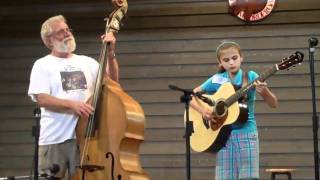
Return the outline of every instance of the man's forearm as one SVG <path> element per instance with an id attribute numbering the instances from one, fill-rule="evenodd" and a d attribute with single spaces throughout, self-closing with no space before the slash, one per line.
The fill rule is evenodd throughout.
<path id="1" fill-rule="evenodd" d="M 37 95 L 36 96 L 37 101 L 39 105 L 39 106 L 44 107 L 49 109 L 58 111 L 71 110 L 72 108 L 71 109 L 72 104 L 70 100 L 63 99 L 57 98 L 53 96 L 46 94 L 39 94 Z"/>
<path id="2" fill-rule="evenodd" d="M 116 58 L 112 55 L 112 57 L 109 57 L 108 63 L 107 66 L 107 75 L 113 80 L 117 82 L 119 82 L 119 68 L 118 63 Z"/>

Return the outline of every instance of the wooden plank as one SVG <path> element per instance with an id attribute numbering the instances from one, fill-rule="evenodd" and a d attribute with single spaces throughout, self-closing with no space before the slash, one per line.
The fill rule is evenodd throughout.
<path id="1" fill-rule="evenodd" d="M 127 25 L 122 29 L 146 29 L 169 28 L 179 28 L 183 27 L 187 28 L 194 27 L 225 26 L 240 26 L 246 23 L 228 14 L 203 14 L 205 15 L 171 16 L 164 16 L 142 17 L 132 17 L 124 23 Z M 268 18 L 263 21 L 258 22 L 253 24 L 259 25 L 274 24 L 290 24 L 313 23 L 318 23 L 319 21 L 320 11 L 316 10 L 309 10 L 307 11 L 293 11 L 275 12 Z M 83 18 L 75 19 L 78 15 L 78 14 L 74 17 L 69 18 L 70 22 L 70 26 L 78 31 L 88 32 L 97 31 L 103 32 L 104 28 L 104 24 L 101 19 L 93 18 Z M 38 32 L 41 25 L 44 19 L 26 20 L 20 19 L 13 21 L 8 19 L 1 22 L 7 25 L 1 29 L 2 33 L 9 34 L 17 31 L 11 27 L 13 27 L 17 24 L 24 28 L 24 32 L 29 34 L 33 32 Z M 99 16 L 104 18 L 104 15 Z M 87 26 L 83 26 L 84 23 Z"/>
<path id="2" fill-rule="evenodd" d="M 289 113 L 285 114 L 285 113 L 274 114 L 256 113 L 256 119 L 258 126 L 263 128 L 266 127 L 270 127 L 268 128 L 275 127 L 311 127 L 312 125 L 312 114 L 310 113 Z M 151 129 L 155 129 L 178 128 L 184 128 L 184 123 L 183 116 L 181 115 L 161 115 L 157 116 L 153 115 L 148 115 L 150 116 L 146 116 L 146 127 Z"/>
<path id="3" fill-rule="evenodd" d="M 299 154 L 301 155 L 293 154 L 276 154 L 278 155 L 270 154 L 261 154 L 260 167 L 266 168 L 278 166 L 279 167 L 290 166 L 288 167 L 296 166 L 309 167 L 314 165 L 312 160 L 313 156 L 312 152 L 307 154 Z M 149 168 L 154 168 L 158 167 L 167 168 L 175 168 L 179 167 L 181 168 L 185 167 L 185 158 L 183 154 L 179 155 L 155 155 L 149 156 L 141 155 L 141 161 L 144 167 Z M 200 167 L 204 168 L 209 167 L 215 167 L 215 154 L 197 153 L 192 155 L 191 161 L 192 167 L 198 168 Z"/>
<path id="4" fill-rule="evenodd" d="M 27 94 L 27 90 L 29 83 L 29 81 L 20 82 L 8 81 L 6 83 L 5 81 L 6 85 L 7 86 L 2 86 L 0 89 L 0 94 L 15 94 L 13 93 L 19 94 L 17 93 Z M 3 83 L 5 82 L 1 82 Z"/>
<path id="5" fill-rule="evenodd" d="M 30 106 L 35 105 L 35 104 L 27 94 L 22 95 L 12 94 L 8 94 L 10 95 L 6 95 L 0 96 L 0 107 L 3 106 Z"/>
<path id="6" fill-rule="evenodd" d="M 290 127 L 300 127 L 302 126 L 307 127 L 311 127 L 312 125 L 312 113 L 301 113 L 273 114 L 268 114 L 261 112 L 263 113 L 258 113 L 256 114 L 256 118 L 258 126 L 263 127 L 272 127 L 276 126 L 277 127 L 281 126 Z"/>
<path id="7" fill-rule="evenodd" d="M 34 142 L 34 138 L 31 131 L 32 127 L 29 127 L 29 130 L 23 131 L 18 131 L 4 132 L 0 132 L 0 143 L 2 144 L 13 145 L 20 144 L 32 143 Z"/>
<path id="8" fill-rule="evenodd" d="M 272 155 L 278 154 L 280 155 L 284 153 L 288 154 L 292 154 L 293 156 L 297 156 L 308 153 L 313 154 L 313 142 L 310 138 L 310 140 L 294 140 L 296 141 L 288 140 L 266 140 L 260 141 L 260 150 L 261 154 L 274 154 Z M 180 155 L 182 156 L 185 152 L 185 141 L 173 141 L 169 142 L 155 141 L 145 141 L 140 147 L 140 154 L 143 155 L 155 156 L 156 155 L 169 155 L 171 156 L 176 155 Z M 16 156 L 33 156 L 34 146 L 32 143 L 24 144 L 20 143 L 18 144 L 1 144 L 0 153 L 0 157 L 9 156 L 15 157 Z M 192 152 L 193 154 L 197 154 L 196 152 Z"/>
<path id="9" fill-rule="evenodd" d="M 193 88 L 198 86 L 206 80 L 209 76 L 205 76 L 207 77 L 187 78 L 159 78 L 137 79 L 122 79 L 121 78 L 120 83 L 125 90 L 129 91 L 136 90 L 134 91 L 141 90 L 167 90 L 169 84 L 173 84 L 183 88 Z M 275 87 L 310 87 L 310 82 L 308 81 L 309 75 L 304 75 L 295 76 L 289 75 L 276 75 L 277 77 L 276 78 L 272 77 L 270 78 L 273 78 L 268 81 L 268 86 L 272 88 Z M 320 77 L 319 75 L 316 75 L 315 78 L 316 79 Z M 145 86 L 147 85 L 153 85 L 151 86 Z"/>
<path id="10" fill-rule="evenodd" d="M 312 125 L 311 114 L 300 114 L 296 113 L 282 114 L 273 114 L 257 113 L 256 116 L 257 122 L 259 127 L 263 128 L 282 127 L 286 127 L 295 128 L 293 127 L 310 128 Z M 146 129 L 160 129 L 175 128 L 177 129 L 184 128 L 183 117 L 182 115 L 168 115 L 156 116 L 152 115 L 150 116 L 146 116 Z M 0 128 L 0 132 L 21 131 L 30 131 L 31 127 L 34 125 L 35 121 L 31 118 L 23 118 L 19 119 L 11 118 L 6 119 L 2 118 L 0 120 L 2 125 Z"/>
<path id="11" fill-rule="evenodd" d="M 140 9 L 134 9 L 129 12 L 134 16 L 148 16 L 171 15 L 180 15 L 195 14 L 224 13 L 228 12 L 227 5 L 225 1 L 219 2 L 214 2 L 210 1 L 210 2 L 204 1 L 206 2 L 196 2 L 186 3 L 180 4 L 182 3 L 159 4 L 155 5 L 150 3 L 142 6 L 136 6 Z M 273 11 L 296 10 L 300 10 L 313 9 L 320 8 L 320 3 L 309 0 L 305 2 L 305 6 L 301 6 L 300 2 L 295 0 L 289 2 L 284 0 L 277 2 L 277 7 Z"/>
<path id="12" fill-rule="evenodd" d="M 31 168 L 32 164 L 32 157 L 30 156 L 22 157 L 24 156 L 17 156 L 15 157 L 1 157 L 0 160 L 0 169 L 8 169 L 8 167 L 13 167 L 19 169 L 27 169 Z"/>
<path id="13" fill-rule="evenodd" d="M 179 101 L 179 97 L 181 96 L 181 92 L 175 91 L 165 90 L 161 90 L 163 91 L 129 91 L 128 94 L 135 98 L 138 102 L 143 103 L 164 102 L 175 102 Z M 280 100 L 307 100 L 311 98 L 311 90 L 310 92 L 308 88 L 273 88 L 271 89 L 277 96 L 279 101 Z M 258 94 L 256 99 L 260 100 L 262 99 Z M 317 90 L 317 98 L 319 93 L 320 96 L 320 94 Z"/>
<path id="14" fill-rule="evenodd" d="M 33 116 L 33 109 L 36 107 L 28 106 L 15 106 L 13 107 L 1 107 L 0 110 L 1 115 L 0 119 L 17 118 L 32 118 Z"/>
<path id="15" fill-rule="evenodd" d="M 203 64 L 197 65 L 170 65 L 152 66 L 122 67 L 120 71 L 120 75 L 122 79 L 133 78 L 154 78 L 159 77 L 157 78 L 166 77 L 164 78 L 171 77 L 194 77 L 209 76 L 216 71 L 216 64 L 211 64 L 207 65 Z M 9 79 L 15 81 L 28 81 L 29 79 L 31 69 L 4 69 L 1 74 L 2 74 L 0 81 L 9 81 Z M 275 75 L 278 76 L 288 74 L 292 75 L 295 74 L 299 75 L 309 73 L 308 65 L 305 61 L 301 66 L 290 68 L 291 71 L 280 71 Z M 267 63 L 244 63 L 244 70 L 254 70 L 258 72 L 261 71 L 265 71 L 265 69 L 269 68 L 275 64 L 280 62 L 279 60 L 273 64 Z M 15 76 L 10 75 L 15 72 Z"/>
<path id="16" fill-rule="evenodd" d="M 186 178 L 186 170 L 183 166 L 182 168 L 145 168 L 146 171 L 150 174 L 150 178 L 156 180 L 164 180 L 162 179 L 171 180 L 185 180 Z M 204 180 L 213 179 L 214 177 L 214 168 L 211 167 L 207 168 L 203 167 L 199 168 L 192 167 L 191 172 L 191 178 L 193 179 L 200 180 Z M 283 167 L 286 168 L 296 168 L 297 170 L 298 171 L 292 173 L 292 177 L 293 179 L 306 180 L 310 180 L 314 179 L 314 172 L 313 167 Z M 260 178 L 258 179 L 265 180 L 270 180 L 272 174 L 265 172 L 265 170 L 261 168 L 260 171 Z M 286 178 L 286 176 L 280 175 L 278 175 L 277 178 Z"/>
<path id="17" fill-rule="evenodd" d="M 1 124 L 0 129 L 0 134 L 1 132 L 10 131 L 30 131 L 35 124 L 35 119 L 31 118 L 26 118 L 16 119 L 12 118 L 14 119 L 0 119 Z"/>
<path id="18" fill-rule="evenodd" d="M 22 158 L 26 156 L 32 156 L 34 152 L 34 146 L 32 143 L 28 143 L 10 144 L 5 144 L 1 143 L 0 154 L 0 160 L 4 159 L 3 158 L 3 157 L 7 157 L 11 156 L 13 158 L 17 158 L 21 157 Z M 4 167 L 1 162 L 0 164 L 0 168 L 2 168 Z"/>
<path id="19" fill-rule="evenodd" d="M 226 3 L 222 1 L 196 1 L 187 0 L 173 1 L 163 0 L 158 2 L 156 1 L 148 1 L 144 3 L 133 1 L 129 2 L 128 14 L 131 16 L 149 16 L 172 15 L 181 15 L 200 14 L 223 13 L 228 13 L 228 8 Z M 95 17 L 98 15 L 102 14 L 106 11 L 111 11 L 110 3 L 102 2 L 79 2 L 79 0 L 71 4 L 63 2 L 58 2 L 50 5 L 51 8 L 45 11 L 43 6 L 48 6 L 48 4 L 43 5 L 43 3 L 37 3 L 30 5 L 30 2 L 24 6 L 25 8 L 14 6 L 5 6 L 0 10 L 4 13 L 2 14 L 8 16 L 10 15 L 13 16 L 17 15 L 11 12 L 18 11 L 22 15 L 26 16 L 26 15 L 30 16 L 34 19 L 40 15 L 44 15 L 55 14 L 58 12 L 65 12 L 65 14 L 72 15 L 77 13 L 80 11 L 84 12 L 78 16 L 85 17 L 85 14 L 90 17 Z M 274 10 L 275 12 L 279 11 L 294 10 L 302 10 L 315 9 L 320 8 L 319 3 L 311 0 L 306 0 L 303 7 L 298 0 L 291 0 L 290 2 L 287 0 L 277 2 L 277 6 Z M 28 7 L 35 9 L 34 14 L 30 13 L 30 11 L 27 11 Z"/>
<path id="20" fill-rule="evenodd" d="M 167 179 L 177 180 L 180 179 L 186 179 L 182 177 L 184 177 L 185 173 L 185 169 L 183 161 L 184 156 L 179 157 L 182 159 L 181 167 L 156 167 L 158 168 L 151 167 L 147 167 L 143 166 L 146 171 L 148 172 L 152 179 L 160 179 L 158 180 Z M 11 169 L 4 171 L 1 167 L 0 172 L 1 176 L 16 175 L 25 175 L 26 169 L 30 169 L 32 160 L 31 157 L 18 160 L 20 159 L 14 159 L 17 161 L 2 161 L 4 165 L 16 165 L 15 169 Z M 192 165 L 192 176 L 201 179 L 207 179 L 210 175 L 210 177 L 214 177 L 214 169 L 213 165 L 206 167 L 196 167 Z M 293 173 L 293 178 L 297 178 L 302 180 L 307 178 L 312 179 L 312 174 L 313 170 L 312 166 L 301 166 L 303 165 L 292 166 L 290 163 L 290 166 L 286 166 L 284 167 L 297 168 L 297 171 Z M 266 168 L 275 167 L 271 165 L 269 166 L 261 166 L 260 171 L 261 179 L 269 179 L 271 175 L 263 170 Z M 287 154 L 283 157 L 279 156 L 278 162 L 282 162 L 280 161 L 286 162 L 291 159 Z M 156 162 L 162 159 L 162 157 L 156 159 L 154 158 L 146 157 L 148 158 L 142 162 L 147 162 L 149 161 Z M 268 159 L 276 159 L 273 157 L 265 157 Z M 313 161 L 309 157 L 307 160 Z M 305 159 L 305 157 L 300 157 L 301 159 Z M 29 163 L 20 163 L 22 162 L 31 162 Z M 24 169 L 20 167 L 24 165 Z M 282 166 L 277 165 L 278 168 Z M 169 160 L 171 158 L 165 158 Z M 10 160 L 6 158 L 5 160 Z"/>
<path id="21" fill-rule="evenodd" d="M 252 37 L 277 37 L 308 36 L 312 35 L 315 36 L 319 36 L 319 24 L 306 23 L 302 25 L 293 24 L 273 25 L 266 25 L 252 26 L 249 28 L 245 26 L 217 27 L 205 27 L 183 28 L 178 28 L 172 29 L 168 28 L 164 29 L 151 29 L 129 30 L 124 30 L 120 32 L 117 36 L 117 41 L 120 43 L 128 41 L 148 41 L 163 40 L 161 41 L 170 40 L 205 39 L 217 39 L 222 37 L 226 37 L 230 39 L 234 39 Z M 42 47 L 42 42 L 39 36 L 30 36 L 24 37 L 18 35 L 14 37 L 2 37 L 3 41 L 0 42 L 0 46 L 17 45 L 41 45 Z M 76 31 L 74 32 L 78 45 L 89 43 L 95 43 L 100 44 L 100 37 L 97 31 L 93 32 L 80 32 Z M 274 29 L 278 29 L 275 33 Z"/>
<path id="22" fill-rule="evenodd" d="M 126 22 L 125 29 L 137 29 L 146 28 L 150 29 L 163 28 L 174 28 L 183 27 L 187 28 L 191 27 L 226 26 L 230 26 L 245 25 L 244 22 L 228 14 L 210 14 L 208 15 L 192 15 L 184 17 L 185 16 L 167 16 L 145 17 L 131 17 L 130 21 Z M 269 17 L 262 21 L 253 24 L 259 25 L 274 24 L 281 24 L 288 23 L 292 24 L 309 23 L 315 23 L 319 22 L 318 17 L 320 16 L 320 12 L 317 10 L 310 10 L 306 11 L 293 11 L 275 12 Z M 88 27 L 82 30 L 88 31 L 90 28 Z M 77 29 L 81 27 L 76 26 Z"/>
<path id="23" fill-rule="evenodd" d="M 181 52 L 197 52 L 208 51 L 212 52 L 220 43 L 224 38 L 218 39 L 201 39 L 183 40 L 157 41 L 135 41 L 119 43 L 117 46 L 117 53 L 158 53 Z M 255 50 L 262 49 L 266 50 L 279 49 L 287 50 L 291 48 L 294 49 L 305 49 L 308 45 L 307 36 L 300 36 L 284 37 L 278 36 L 280 37 L 254 37 L 234 39 L 241 45 L 242 49 L 247 50 L 245 49 Z M 44 46 L 34 45 L 27 46 L 23 46 L 19 47 L 15 46 L 2 46 L 0 49 L 0 53 L 3 53 L 3 57 L 20 57 L 25 56 L 27 57 L 34 56 L 34 54 L 47 54 L 48 50 Z M 93 54 L 98 52 L 99 47 L 97 43 L 87 43 L 86 45 L 78 48 L 78 51 L 84 54 Z M 261 42 L 253 46 L 252 41 Z M 20 53 L 16 55 L 17 47 Z M 290 52 L 289 50 L 288 55 L 295 51 Z"/>
<path id="24" fill-rule="evenodd" d="M 179 52 L 157 53 L 144 53 L 122 54 L 117 54 L 117 58 L 120 65 L 120 73 L 123 73 L 123 68 L 131 67 L 135 67 L 140 68 L 140 66 L 148 67 L 158 65 L 209 65 L 211 66 L 216 65 L 217 61 L 215 52 L 198 51 L 200 52 Z M 277 63 L 283 58 L 288 56 L 298 50 L 307 55 L 308 53 L 306 49 L 291 49 L 285 50 L 281 49 L 259 50 L 252 50 L 248 49 L 243 51 L 245 60 L 244 63 L 249 65 L 256 62 L 263 62 L 273 64 Z M 34 57 L 4 57 L 0 60 L 2 65 L 0 68 L 4 70 L 16 70 L 31 69 L 34 62 L 40 57 L 35 57 L 37 55 L 33 55 Z M 315 53 L 315 60 L 317 64 L 320 59 L 320 53 Z M 97 54 L 87 54 L 88 56 L 93 57 L 97 57 Z M 305 56 L 304 61 L 305 63 L 308 62 L 308 58 L 309 57 Z"/>
<path id="25" fill-rule="evenodd" d="M 165 168 L 144 168 L 144 169 L 149 175 L 151 180 L 185 180 L 186 178 L 186 170 L 184 167 L 180 168 L 167 168 L 163 167 Z M 212 179 L 214 176 L 214 167 L 202 167 L 198 168 L 196 167 L 192 167 L 191 172 L 191 177 L 192 179 L 201 180 L 205 180 Z M 299 167 L 298 168 L 296 172 L 292 172 L 292 179 L 306 180 L 310 180 L 314 179 L 314 169 L 311 167 Z M 30 168 L 26 169 L 16 169 L 10 168 L 12 169 L 0 169 L 0 177 L 15 176 L 25 176 L 30 174 Z M 260 171 L 260 179 L 263 180 L 270 180 L 271 175 L 261 168 Z M 280 175 L 276 177 L 285 177 Z M 297 168 L 297 167 L 288 167 L 291 168 Z"/>
<path id="26" fill-rule="evenodd" d="M 261 127 L 263 128 L 259 128 L 258 132 L 259 132 L 260 141 L 269 140 L 292 140 L 296 141 L 297 140 L 310 140 L 310 142 L 313 138 L 312 133 L 312 127 L 271 127 L 273 128 L 267 127 Z M 185 128 L 167 128 L 165 129 L 147 129 L 145 135 L 145 140 L 151 142 L 164 142 L 179 141 L 183 141 L 184 139 L 185 132 Z"/>
<path id="27" fill-rule="evenodd" d="M 276 141 L 270 140 L 272 141 L 267 141 L 265 140 L 260 142 L 260 151 L 262 154 L 267 153 L 276 153 L 274 154 L 288 153 L 292 154 L 297 155 L 304 153 L 313 153 L 313 141 L 311 140 L 304 140 L 294 141 L 290 140 L 282 141 Z M 184 153 L 185 142 L 183 141 L 177 141 L 175 142 L 144 142 L 141 147 L 140 149 L 140 153 L 143 154 L 150 155 L 165 154 L 169 154 L 176 155 Z"/>
<path id="28" fill-rule="evenodd" d="M 288 124 L 284 127 L 279 127 L 275 125 L 272 127 L 267 126 L 265 127 L 259 127 L 260 140 L 288 140 L 292 139 L 299 140 L 312 140 L 312 126 L 307 126 L 299 127 L 289 126 Z M 180 141 L 184 140 L 183 136 L 185 131 L 184 127 L 179 127 L 169 126 L 172 124 L 167 124 L 168 128 L 147 128 L 145 136 L 146 141 L 158 142 L 173 141 Z M 0 131 L 0 143 L 14 144 L 21 143 L 33 143 L 33 136 L 31 135 L 31 131 L 32 125 L 28 126 L 16 125 L 16 129 L 23 129 L 18 131 L 16 130 L 7 129 L 4 131 Z M 183 120 L 181 117 L 180 122 L 181 126 L 183 126 Z"/>
<path id="29" fill-rule="evenodd" d="M 14 6 L 20 5 L 19 3 L 21 3 L 21 5 L 40 4 L 53 5 L 51 4 L 61 3 L 72 4 L 76 4 L 81 2 L 82 3 L 88 2 L 88 0 L 80 0 L 70 1 L 60 0 L 56 0 L 53 2 L 45 2 L 41 0 L 3 0 L 2 3 L 3 5 Z M 104 0 L 102 0 L 94 0 L 94 2 L 100 2 Z M 138 0 L 134 0 L 136 1 Z"/>
<path id="30" fill-rule="evenodd" d="M 159 91 L 155 90 L 156 91 L 129 91 L 128 94 L 135 98 L 138 102 L 142 103 L 163 102 L 175 102 L 179 101 L 179 97 L 181 96 L 181 92 L 177 91 L 167 90 L 163 90 Z M 283 87 L 279 88 L 274 88 L 270 89 L 277 95 L 278 100 L 310 100 L 311 98 L 311 91 L 309 88 L 301 87 L 298 88 L 294 87 L 290 88 Z M 320 97 L 320 91 L 316 91 L 316 97 Z M 260 100 L 262 99 L 258 94 L 256 99 Z M 320 87 L 317 87 L 318 90 Z"/>
<path id="31" fill-rule="evenodd" d="M 268 25 L 250 26 L 250 29 L 246 26 L 215 27 L 203 27 L 181 28 L 176 28 L 172 29 L 168 28 L 162 29 L 153 29 L 125 30 L 120 32 L 117 38 L 120 42 L 125 41 L 158 40 L 179 39 L 200 39 L 217 38 L 226 37 L 232 39 L 252 37 L 263 37 L 280 36 L 284 37 L 310 35 L 319 35 L 319 32 L 316 30 L 319 28 L 319 24 L 305 23 L 307 24 L 300 25 L 294 24 Z M 97 41 L 96 34 L 91 33 L 84 33 L 88 36 L 84 37 L 78 37 L 78 42 L 88 42 Z M 277 31 L 273 31 L 276 27 Z"/>
<path id="32" fill-rule="evenodd" d="M 260 101 L 256 102 L 256 112 L 259 113 L 271 114 L 274 113 L 309 113 L 313 112 L 311 107 L 312 105 L 311 101 L 308 101 L 302 100 L 300 101 L 280 101 L 278 107 L 275 109 L 268 107 L 265 103 Z M 184 108 L 182 104 L 178 103 L 150 103 L 146 104 L 141 104 L 144 110 L 146 115 L 179 115 L 183 114 L 184 110 Z M 319 107 L 317 109 L 319 112 Z M 318 100 L 317 103 L 319 102 Z"/>
<path id="33" fill-rule="evenodd" d="M 260 101 L 256 102 L 256 113 L 265 113 L 269 114 L 276 113 L 308 113 L 312 112 L 311 104 L 311 100 L 294 100 L 284 101 L 284 100 L 279 102 L 278 108 L 274 109 L 269 108 L 264 102 Z M 146 115 L 179 115 L 183 114 L 183 107 L 181 103 L 175 102 L 169 102 L 165 103 L 157 102 L 152 103 L 141 103 Z M 0 111 L 4 117 L 22 117 L 27 118 L 32 117 L 32 112 L 33 106 L 24 106 L 8 107 L 4 106 Z"/>
<path id="34" fill-rule="evenodd" d="M 220 43 L 224 38 L 217 39 L 201 39 L 183 40 L 157 41 L 139 41 L 120 43 L 118 44 L 117 51 L 120 53 L 157 53 L 180 52 L 193 52 L 208 51 L 212 52 Z M 278 36 L 280 37 L 258 37 L 250 38 L 252 37 L 245 38 L 233 39 L 238 42 L 244 50 L 248 49 L 252 50 L 265 49 L 265 50 L 280 49 L 287 50 L 291 48 L 294 49 L 303 49 L 308 47 L 307 41 L 308 37 L 304 36 L 300 36 L 284 37 Z M 87 53 L 92 53 L 92 49 L 96 51 L 96 48 L 90 48 L 91 44 L 88 44 L 86 49 L 78 49 L 82 52 Z M 252 45 L 252 41 L 261 42 L 256 44 Z M 11 50 L 6 48 L 2 50 L 10 51 Z M 22 49 L 24 53 L 25 50 Z"/>
<path id="35" fill-rule="evenodd" d="M 129 92 L 148 91 L 165 91 L 169 90 L 168 85 L 173 84 L 183 88 L 188 88 L 190 89 L 198 86 L 202 83 L 208 78 L 209 78 L 210 74 L 207 74 L 206 76 L 187 78 L 156 78 L 134 79 L 128 79 L 121 77 L 120 83 L 125 90 Z M 276 74 L 275 77 L 271 77 L 268 81 L 268 85 L 271 89 L 280 88 L 310 88 L 310 83 L 309 81 L 310 75 L 298 75 L 300 76 L 290 74 L 286 75 Z M 12 79 L 7 75 L 6 79 L 0 76 L 0 82 L 5 83 L 7 85 L 0 88 L 0 94 L 8 95 L 9 94 L 26 95 L 27 93 L 29 81 L 29 76 L 28 72 L 23 71 L 19 70 L 14 72 L 23 72 L 21 77 L 17 75 L 12 77 Z M 2 72 L 9 72 L 8 70 L 4 70 Z M 316 75 L 316 80 L 320 76 Z M 145 86 L 147 84 L 151 85 L 153 86 Z"/>
<path id="36" fill-rule="evenodd" d="M 120 76 L 124 78 L 143 78 L 164 77 L 188 77 L 207 76 L 215 73 L 217 68 L 217 64 L 202 64 L 198 65 L 194 64 L 195 65 L 168 65 L 148 66 L 144 66 L 122 67 L 121 71 Z M 254 63 L 243 63 L 243 69 L 247 71 L 252 70 L 260 74 L 261 73 L 274 66 L 274 64 L 266 63 Z M 309 72 L 309 63 L 304 62 L 300 65 L 295 65 L 298 67 L 290 67 L 290 71 L 284 70 L 277 72 L 277 74 L 285 74 L 294 75 L 305 74 Z M 314 73 L 319 74 L 320 70 L 316 68 Z M 320 65 L 320 61 L 314 64 L 316 65 Z M 275 63 L 281 63 L 281 60 Z"/>
<path id="37" fill-rule="evenodd" d="M 30 176 L 31 170 L 31 164 L 30 167 L 26 168 L 16 168 L 12 167 L 3 169 L 0 168 L 0 176 L 1 176 L 0 178 L 8 177 L 13 176 L 17 179 L 22 176 Z"/>
<path id="38" fill-rule="evenodd" d="M 260 142 L 261 158 L 261 166 L 313 166 L 312 160 L 313 156 L 312 140 L 308 141 L 298 141 L 294 142 L 286 141 L 276 141 L 272 142 L 268 141 L 264 141 Z M 140 153 L 141 155 L 141 160 L 142 164 L 146 167 L 183 167 L 184 163 L 185 143 L 186 142 L 183 141 L 179 142 L 164 142 L 166 143 L 158 142 L 154 143 L 146 142 L 142 144 Z M 0 155 L 1 156 L 0 161 L 4 162 L 3 161 L 6 157 L 17 158 L 23 158 L 28 157 L 33 155 L 33 147 L 25 144 L 26 145 L 17 145 L 13 146 L 6 145 L 1 148 Z M 198 167 L 206 167 L 214 165 L 215 161 L 215 156 L 212 154 L 202 153 L 198 153 L 192 152 L 192 162 L 193 166 Z M 4 166 L 0 162 L 0 168 L 3 168 Z M 22 166 L 15 165 L 16 167 L 23 168 Z M 297 149 L 291 149 L 293 148 L 299 148 Z"/>
<path id="39" fill-rule="evenodd" d="M 136 78 L 136 79 L 164 78 L 178 77 L 185 78 L 190 77 L 190 78 L 210 76 L 215 73 L 217 65 L 216 64 L 210 65 L 166 65 L 150 66 L 128 67 L 121 67 L 120 77 L 124 79 L 129 78 L 131 79 Z M 31 69 L 21 69 L 14 70 L 6 69 L 0 72 L 0 81 L 28 81 L 30 77 Z M 299 67 L 294 67 L 290 68 L 290 71 L 285 70 L 277 72 L 268 82 L 278 78 L 278 76 L 289 75 L 295 77 L 305 75 L 309 73 L 309 65 L 306 61 L 300 65 L 296 65 Z M 247 71 L 252 70 L 258 73 L 263 72 L 270 68 L 274 66 L 274 64 L 266 63 L 243 63 L 243 69 Z M 316 75 L 319 75 L 320 70 L 316 69 L 315 71 Z M 318 62 L 314 65 L 320 64 Z M 13 73 L 16 76 L 12 76 Z M 281 61 L 276 62 L 280 63 Z"/>
<path id="40" fill-rule="evenodd" d="M 186 176 L 186 168 L 182 167 L 178 167 L 172 168 L 174 167 L 169 168 L 161 167 L 154 168 L 150 168 L 146 167 L 148 168 L 144 168 L 149 174 L 150 175 L 150 179 L 155 180 L 183 180 L 187 179 Z M 192 167 L 191 172 L 191 179 L 202 180 L 214 179 L 214 167 L 202 167 L 198 168 L 196 167 Z"/>

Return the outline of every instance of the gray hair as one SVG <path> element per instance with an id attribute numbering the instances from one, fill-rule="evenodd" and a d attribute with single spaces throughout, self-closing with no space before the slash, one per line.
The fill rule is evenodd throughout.
<path id="1" fill-rule="evenodd" d="M 51 49 L 51 47 L 48 43 L 48 38 L 53 32 L 52 28 L 52 24 L 55 22 L 66 22 L 66 20 L 64 16 L 62 15 L 57 15 L 49 18 L 42 24 L 41 29 L 41 36 L 42 40 L 46 46 L 47 47 L 50 49 Z"/>

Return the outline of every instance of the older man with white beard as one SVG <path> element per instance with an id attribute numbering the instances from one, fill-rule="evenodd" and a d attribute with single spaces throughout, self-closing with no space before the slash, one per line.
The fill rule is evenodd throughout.
<path id="1" fill-rule="evenodd" d="M 73 53 L 76 48 L 76 44 L 71 30 L 68 26 L 65 19 L 61 14 L 48 19 L 42 24 L 41 33 L 41 37 L 44 43 L 51 51 L 51 53 L 39 59 L 34 63 L 31 74 L 28 94 L 32 100 L 38 103 L 41 108 L 41 112 L 39 146 L 39 173 L 46 173 L 56 163 L 59 167 L 59 171 L 55 176 L 60 179 L 64 177 L 67 170 L 71 178 L 76 172 L 76 167 L 79 161 L 79 152 L 76 142 L 75 127 L 80 116 L 87 117 L 93 112 L 93 108 L 87 101 L 93 93 L 99 65 L 95 60 L 87 56 L 79 55 Z M 114 55 L 115 47 L 115 38 L 112 32 L 102 36 L 102 40 L 111 43 L 108 50 L 109 58 L 106 73 L 113 80 L 118 81 L 118 65 Z"/>

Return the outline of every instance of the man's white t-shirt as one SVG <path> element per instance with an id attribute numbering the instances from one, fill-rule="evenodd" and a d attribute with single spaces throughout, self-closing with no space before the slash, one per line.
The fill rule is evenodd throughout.
<path id="1" fill-rule="evenodd" d="M 31 100 L 36 101 L 34 95 L 37 94 L 44 93 L 59 98 L 85 102 L 93 93 L 99 65 L 95 60 L 89 57 L 77 55 L 73 54 L 71 58 L 60 58 L 50 55 L 44 57 L 39 59 L 35 62 L 31 73 L 28 94 L 33 99 Z M 63 112 L 53 111 L 45 108 L 41 108 L 41 113 L 39 145 L 44 145 L 61 143 L 67 140 L 76 138 L 75 129 L 77 123 L 78 117 L 74 112 Z"/>

